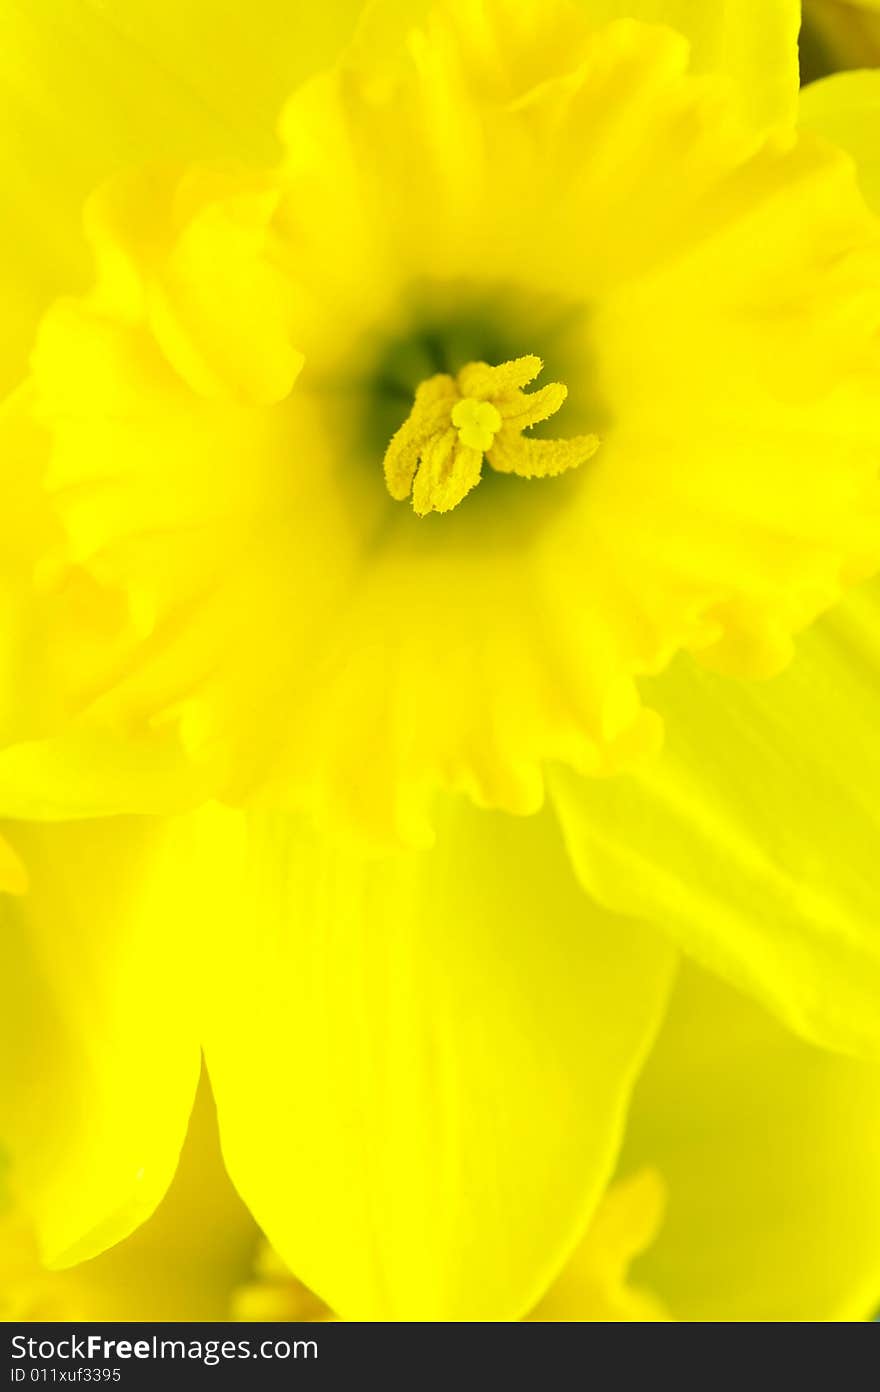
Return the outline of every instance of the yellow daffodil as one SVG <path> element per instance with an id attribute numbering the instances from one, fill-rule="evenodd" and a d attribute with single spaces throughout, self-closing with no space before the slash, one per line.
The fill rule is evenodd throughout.
<path id="1" fill-rule="evenodd" d="M 27 376 L 4 407 L 0 815 L 7 818 L 2 1044 L 11 1079 L 0 1092 L 0 1118 L 44 1261 L 59 1267 L 93 1257 L 146 1219 L 170 1183 L 205 1050 L 229 1174 L 281 1260 L 343 1318 L 513 1319 L 537 1308 L 586 1230 L 582 1268 L 607 1304 L 621 1296 L 625 1263 L 661 1222 L 651 1179 L 609 1191 L 632 1091 L 662 1020 L 679 949 L 749 992 L 811 1041 L 875 1059 L 880 1051 L 880 957 L 874 925 L 876 592 L 863 583 L 880 565 L 880 237 L 874 170 L 840 78 L 797 97 L 797 5 L 791 0 L 540 0 L 389 1 L 369 8 L 342 59 L 287 100 L 275 162 L 243 138 L 263 117 L 231 33 L 221 69 L 238 77 L 221 110 L 251 114 L 195 164 L 192 138 L 131 142 L 152 163 L 116 174 L 87 204 L 95 284 L 55 302 L 42 319 Z M 864 1223 L 846 1220 L 827 1287 L 805 1284 L 790 1305 L 834 1319 L 876 1297 Z M 727 1297 L 689 1276 L 686 1261 L 644 1298 L 687 1319 Z M 675 1254 L 707 1217 L 678 1200 L 650 1250 Z M 819 1119 L 816 1168 L 787 1178 L 833 1190 L 839 1154 Z M 711 1135 L 730 1140 L 698 1063 L 712 1056 L 701 1040 L 691 1082 Z M 160 44 L 183 23 L 132 6 L 129 23 Z M 786 1050 L 871 1085 L 872 1067 L 829 1060 L 783 1035 Z M 642 1154 L 619 1177 L 676 1168 L 676 1155 Z M 771 1304 L 752 1267 L 761 1233 L 737 1275 Z M 783 1141 L 764 1166 L 797 1169 Z M 745 1111 L 757 1145 L 768 1118 Z M 873 86 L 856 113 L 879 110 Z"/>
<path id="2" fill-rule="evenodd" d="M 880 1071 L 797 1042 L 766 1013 L 692 968 L 677 985 L 666 1021 L 636 1088 L 617 1170 L 562 1269 L 525 1318 L 538 1321 L 639 1322 L 645 1321 L 860 1320 L 871 1315 L 880 1296 Z M 8 1205 L 0 1214 L 0 1318 L 11 1320 L 210 1319 L 325 1322 L 337 1318 L 263 1239 L 223 1173 L 209 1097 L 201 1091 L 175 1180 L 153 1219 L 113 1250 L 64 1272 L 41 1268 L 23 1217 Z"/>

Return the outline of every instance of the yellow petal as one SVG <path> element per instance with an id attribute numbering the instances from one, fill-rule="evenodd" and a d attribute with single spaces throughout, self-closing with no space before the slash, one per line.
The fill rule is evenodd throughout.
<path id="1" fill-rule="evenodd" d="M 624 1176 L 647 1163 L 660 1172 L 669 1197 L 664 1222 L 631 1271 L 634 1280 L 659 1294 L 673 1318 L 688 1321 L 847 1321 L 871 1318 L 880 1302 L 880 1070 L 800 1043 L 757 1006 L 696 969 L 682 972 L 666 1022 L 635 1091 L 620 1168 Z"/>
<path id="2" fill-rule="evenodd" d="M 656 1171 L 647 1168 L 610 1185 L 598 1204 L 586 1232 L 555 1282 L 526 1319 L 531 1322 L 604 1322 L 663 1321 L 670 1318 L 652 1294 L 634 1287 L 627 1278 L 631 1261 L 654 1241 L 665 1212 L 665 1186 Z M 266 1243 L 260 1245 L 251 1279 L 238 1291 L 234 1304 L 234 1318 L 244 1321 L 276 1320 L 318 1322 L 336 1321 L 337 1315 L 291 1272 L 271 1246 Z"/>
<path id="3" fill-rule="evenodd" d="M 669 979 L 671 955 L 658 935 L 596 913 L 576 888 L 550 817 L 518 820 L 461 807 L 448 811 L 437 848 L 366 863 L 283 818 L 261 820 L 252 828 L 250 877 L 243 902 L 220 885 L 212 915 L 206 1056 L 217 1102 L 225 1156 L 232 1179 L 286 1264 L 343 1319 L 508 1319 L 522 1316 L 546 1289 L 589 1217 L 613 1161 L 629 1089 L 655 1028 Z M 227 842 L 207 839 L 205 853 L 215 877 L 241 854 L 237 814 L 228 814 Z"/>
<path id="4" fill-rule="evenodd" d="M 795 119 L 799 79 L 797 49 L 800 14 L 799 0 L 579 0 L 586 10 L 600 22 L 619 17 L 633 17 L 647 22 L 665 24 L 682 32 L 692 44 L 694 71 L 728 74 L 738 85 L 745 114 L 758 125 L 780 122 L 791 122 Z"/>
<path id="5" fill-rule="evenodd" d="M 27 892 L 28 882 L 27 873 L 20 859 L 5 838 L 0 835 L 0 893 L 22 895 Z"/>
<path id="6" fill-rule="evenodd" d="M 42 821 L 61 821 L 73 818 L 183 810 L 196 804 L 208 792 L 207 783 L 194 772 L 179 745 L 161 738 L 121 739 L 95 730 L 82 730 L 43 740 L 22 742 L 0 750 L 0 816 Z"/>
<path id="7" fill-rule="evenodd" d="M 109 0 L 97 6 L 84 0 L 37 0 L 25 6 L 5 0 L 0 5 L 0 95 L 8 137 L 0 153 L 2 247 L 0 289 L 4 311 L 0 328 L 0 393 L 13 384 L 22 371 L 37 315 L 54 295 L 82 283 L 88 270 L 80 233 L 81 208 L 88 193 L 114 170 L 144 160 L 208 157 L 272 159 L 276 113 L 294 84 L 333 59 L 353 27 L 362 0 L 338 0 L 323 6 L 256 0 L 245 8 L 234 0 L 210 4 L 200 0 L 182 6 L 173 0 Z"/>
<path id="8" fill-rule="evenodd" d="M 126 1236 L 154 1210 L 174 1173 L 198 1076 L 199 1050 L 191 996 L 192 927 L 175 916 L 173 901 L 152 902 L 145 883 L 156 828 L 149 823 L 104 821 L 47 828 L 17 824 L 6 829 L 29 876 L 31 892 L 22 898 L 0 897 L 0 1056 L 4 1061 L 0 1086 L 0 1136 L 9 1150 L 13 1177 L 38 1234 L 42 1258 L 50 1265 L 64 1266 L 90 1256 Z"/>
<path id="9" fill-rule="evenodd" d="M 151 168 L 121 175 L 107 182 L 88 202 L 85 222 L 95 249 L 99 275 L 96 296 L 104 309 L 145 322 L 168 360 L 195 393 L 208 396 L 231 395 L 238 399 L 268 404 L 286 397 L 302 365 L 302 357 L 288 341 L 289 287 L 269 255 L 270 225 L 280 194 L 271 176 L 226 164 L 195 170 Z"/>
<path id="10" fill-rule="evenodd" d="M 43 491 L 45 442 L 39 428 L 21 409 L 28 395 L 23 390 L 6 402 L 0 414 L 0 487 L 5 502 L 0 520 L 0 816 L 44 819 L 181 809 L 199 800 L 208 789 L 204 776 L 193 769 L 174 730 L 144 726 L 126 732 L 68 725 L 72 710 L 85 705 L 93 687 L 96 653 L 114 632 L 114 624 L 124 616 L 117 596 L 78 584 L 71 568 L 63 566 L 63 537 L 49 513 Z M 77 635 L 68 630 L 75 615 L 87 623 Z M 50 582 L 48 559 L 60 574 Z M 47 574 L 35 586 L 42 565 Z M 135 549 L 129 535 L 128 554 Z M 107 663 L 106 651 L 97 668 Z"/>
<path id="11" fill-rule="evenodd" d="M 259 1236 L 257 1227 L 233 1189 L 222 1165 L 213 1104 L 207 1084 L 203 1082 L 190 1122 L 179 1165 L 170 1188 L 153 1217 L 128 1238 L 99 1256 L 62 1271 L 47 1270 L 39 1261 L 33 1236 L 22 1214 L 14 1206 L 4 1211 L 0 1194 L 0 1317 L 17 1321 L 220 1321 L 230 1319 L 234 1294 L 250 1274 Z"/>
<path id="12" fill-rule="evenodd" d="M 695 72 L 725 74 L 737 84 L 745 116 L 759 125 L 795 120 L 799 78 L 797 41 L 800 22 L 800 0 L 575 0 L 574 6 L 598 25 L 624 17 L 678 29 L 692 44 Z M 368 8 L 360 32 L 360 45 L 372 52 L 384 47 L 390 58 L 404 19 L 413 24 L 424 19 L 430 0 L 381 0 Z M 479 0 L 459 6 L 459 23 L 474 53 L 480 53 L 489 77 L 497 74 L 500 47 L 493 36 L 491 15 Z M 554 49 L 549 40 L 523 53 L 515 91 L 522 92 L 536 79 L 534 69 L 545 63 L 558 65 L 575 52 L 571 34 L 578 31 L 560 15 L 556 28 Z M 528 33 L 536 15 L 547 9 L 546 0 L 517 0 L 515 17 L 524 33 Z"/>
<path id="13" fill-rule="evenodd" d="M 703 964 L 756 995 L 801 1033 L 830 1046 L 880 1057 L 880 896 L 878 892 L 876 791 L 880 783 L 880 748 L 877 741 L 877 684 L 880 667 L 880 587 L 858 591 L 806 636 L 793 668 L 768 683 L 734 684 L 700 672 L 685 662 L 652 685 L 656 704 L 668 718 L 668 743 L 654 764 L 628 779 L 592 783 L 561 772 L 554 777 L 555 794 L 571 853 L 585 887 L 610 908 L 656 921 Z"/>
<path id="14" fill-rule="evenodd" d="M 0 748 L 15 738 L 26 738 L 38 729 L 43 712 L 54 703 L 57 685 L 47 671 L 51 661 L 42 602 L 43 597 L 35 593 L 34 578 L 42 555 L 51 553 L 62 537 L 59 529 L 48 511 L 41 486 L 46 449 L 45 432 L 27 415 L 27 392 L 22 389 L 0 406 L 0 492 L 4 501 L 0 513 Z"/>
<path id="15" fill-rule="evenodd" d="M 859 180 L 864 195 L 875 211 L 880 211 L 880 71 L 867 70 L 858 72 L 840 73 L 809 85 L 801 92 L 799 122 L 803 127 L 823 136 L 850 154 L 856 162 Z"/>

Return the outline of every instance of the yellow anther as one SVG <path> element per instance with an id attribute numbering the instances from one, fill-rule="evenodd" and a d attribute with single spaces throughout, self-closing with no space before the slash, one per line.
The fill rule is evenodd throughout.
<path id="1" fill-rule="evenodd" d="M 540 359 L 531 356 L 494 366 L 479 362 L 470 363 L 455 376 L 440 374 L 420 384 L 410 416 L 390 441 L 384 460 L 385 482 L 392 497 L 400 501 L 412 495 L 414 509 L 418 515 L 452 510 L 479 482 L 484 458 L 495 471 L 531 478 L 555 476 L 581 464 L 597 450 L 599 441 L 595 434 L 566 440 L 540 440 L 523 436 L 522 431 L 556 413 L 568 395 L 565 386 L 556 382 L 529 394 L 521 389 L 543 369 Z"/>
<path id="2" fill-rule="evenodd" d="M 479 401 L 471 397 L 467 397 L 459 401 L 453 409 L 451 417 L 452 423 L 457 429 L 459 440 L 464 446 L 484 453 L 491 448 L 496 434 L 501 429 L 502 419 L 498 410 L 488 401 Z"/>

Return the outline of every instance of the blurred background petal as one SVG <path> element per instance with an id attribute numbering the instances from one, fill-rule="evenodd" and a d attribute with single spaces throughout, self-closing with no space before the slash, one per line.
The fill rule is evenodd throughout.
<path id="1" fill-rule="evenodd" d="M 682 658 L 645 688 L 668 718 L 666 745 L 657 759 L 621 779 L 583 779 L 565 770 L 554 771 L 552 785 L 572 857 L 586 890 L 615 911 L 655 922 L 700 963 L 763 1001 L 794 1029 L 825 1045 L 880 1059 L 880 961 L 876 791 L 880 781 L 880 749 L 876 737 L 878 674 L 880 670 L 880 582 L 859 588 L 799 639 L 798 661 L 771 682 L 732 682 Z"/>
<path id="2" fill-rule="evenodd" d="M 823 136 L 848 152 L 855 159 L 862 192 L 875 211 L 880 213 L 880 69 L 840 73 L 814 83 L 803 89 L 800 100 L 800 125 Z"/>
<path id="3" fill-rule="evenodd" d="M 663 1028 L 635 1092 L 618 1172 L 624 1177 L 648 1165 L 660 1175 L 667 1189 L 666 1215 L 654 1239 L 632 1265 L 630 1280 L 655 1292 L 675 1319 L 687 1321 L 863 1321 L 880 1303 L 880 1069 L 816 1049 L 797 1040 L 756 1005 L 693 967 L 682 972 Z"/>

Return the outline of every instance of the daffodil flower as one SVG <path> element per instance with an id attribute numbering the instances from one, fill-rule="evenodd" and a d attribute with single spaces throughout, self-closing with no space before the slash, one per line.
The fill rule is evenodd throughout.
<path id="1" fill-rule="evenodd" d="M 843 85 L 806 98 L 799 130 L 795 2 L 450 0 L 371 6 L 343 59 L 288 100 L 274 166 L 219 134 L 208 163 L 156 136 L 151 166 L 116 175 L 90 200 L 85 221 L 97 268 L 92 289 L 57 301 L 42 319 L 27 378 L 5 406 L 0 811 L 9 821 L 7 982 L 0 1027 L 14 1082 L 0 1092 L 0 1117 L 46 1262 L 59 1266 L 89 1258 L 132 1231 L 158 1204 L 172 1175 L 205 1050 L 230 1177 L 283 1261 L 342 1318 L 519 1318 L 536 1306 L 597 1213 L 618 1155 L 629 1099 L 664 1013 L 679 949 L 752 994 L 810 1040 L 874 1059 L 880 1044 L 874 817 L 876 594 L 863 583 L 878 567 L 880 239 L 871 166 L 857 175 Z M 249 108 L 247 52 L 222 110 Z M 125 25 L 164 37 L 163 24 L 131 7 Z"/>
<path id="2" fill-rule="evenodd" d="M 693 967 L 681 977 L 633 1098 L 620 1157 L 593 1214 L 559 1271 L 524 1319 L 555 1322 L 756 1321 L 838 1321 L 870 1318 L 880 1298 L 880 1070 L 801 1044 L 761 1009 Z M 41 1264 L 24 1214 L 0 1173 L 0 1320 L 145 1320 L 328 1321 L 340 1318 L 267 1243 L 228 1180 L 221 1161 L 211 1098 L 201 1087 L 174 1181 L 154 1216 L 118 1247 L 67 1270 L 50 1271 Z M 308 1201 L 292 1193 L 292 1207 Z"/>

